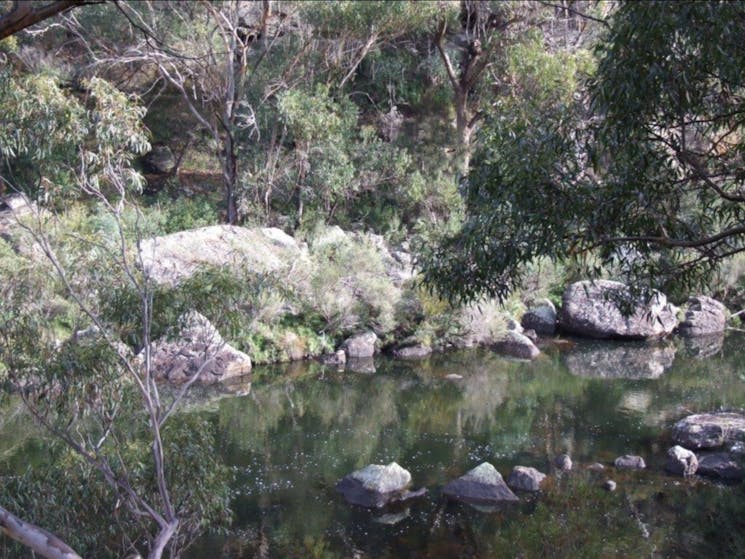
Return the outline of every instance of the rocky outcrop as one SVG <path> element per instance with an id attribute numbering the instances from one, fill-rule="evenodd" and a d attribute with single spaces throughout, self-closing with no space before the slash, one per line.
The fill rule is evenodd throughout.
<path id="1" fill-rule="evenodd" d="M 556 329 L 557 314 L 554 304 L 549 300 L 545 298 L 539 305 L 529 308 L 524 314 L 521 320 L 521 324 L 524 329 L 535 331 L 538 336 L 554 336 Z"/>
<path id="2" fill-rule="evenodd" d="M 731 454 L 724 452 L 716 452 L 718 453 L 704 454 L 698 457 L 698 474 L 713 477 L 729 481 L 742 481 L 745 477 L 745 470 L 740 462 Z"/>
<path id="3" fill-rule="evenodd" d="M 493 505 L 505 502 L 514 502 L 520 499 L 513 493 L 504 481 L 500 473 L 490 463 L 484 462 L 461 477 L 448 483 L 443 489 L 443 493 L 450 498 L 470 504 Z"/>
<path id="4" fill-rule="evenodd" d="M 141 158 L 142 165 L 145 173 L 154 174 L 167 174 L 172 172 L 176 165 L 176 159 L 172 151 L 167 145 L 161 144 L 155 144 L 150 151 Z"/>
<path id="5" fill-rule="evenodd" d="M 507 485 L 514 490 L 519 490 L 524 491 L 535 492 L 540 490 L 540 485 L 547 476 L 533 467 L 515 466 L 509 476 L 507 481 Z"/>
<path id="6" fill-rule="evenodd" d="M 675 346 L 671 344 L 656 344 L 640 342 L 618 342 L 614 343 L 598 341 L 579 344 L 571 351 L 562 354 L 562 359 L 571 373 L 581 377 L 604 378 L 650 379 L 660 377 L 673 364 L 676 352 Z"/>
<path id="7" fill-rule="evenodd" d="M 175 339 L 161 339 L 151 344 L 151 362 L 152 372 L 156 379 L 177 384 L 190 380 L 195 374 L 200 374 L 196 382 L 202 384 L 209 384 L 248 374 L 251 370 L 251 361 L 248 355 L 228 345 L 210 322 L 199 313 L 193 312 L 182 318 L 182 327 Z M 139 357 L 141 362 L 145 359 L 142 352 Z"/>
<path id="8" fill-rule="evenodd" d="M 643 458 L 639 456 L 631 455 L 624 455 L 615 459 L 614 466 L 618 469 L 646 469 L 646 464 Z"/>
<path id="9" fill-rule="evenodd" d="M 673 474 L 685 476 L 690 476 L 696 473 L 698 466 L 698 460 L 695 454 L 689 450 L 677 445 L 668 450 L 667 454 L 668 458 L 664 469 Z"/>
<path id="10" fill-rule="evenodd" d="M 307 251 L 296 242 L 293 238 L 276 228 L 249 228 L 227 225 L 215 225 L 171 234 L 142 241 L 140 251 L 143 267 L 153 280 L 160 284 L 174 285 L 205 267 L 215 267 L 233 269 L 248 269 L 258 273 L 268 273 L 290 268 L 294 263 L 307 260 Z"/>
<path id="11" fill-rule="evenodd" d="M 695 296 L 689 298 L 684 320 L 680 324 L 677 331 L 684 336 L 694 336 L 709 335 L 724 332 L 727 318 L 727 309 L 722 303 L 708 296 Z"/>
<path id="12" fill-rule="evenodd" d="M 563 297 L 563 303 L 559 318 L 560 327 L 563 331 L 573 334 L 592 338 L 635 339 L 659 338 L 671 333 L 677 325 L 676 308 L 667 302 L 665 295 L 656 291 L 649 297 L 634 294 L 627 286 L 621 283 L 606 280 L 576 282 L 567 287 Z"/>
<path id="13" fill-rule="evenodd" d="M 531 360 L 535 358 L 540 354 L 540 350 L 536 347 L 532 340 L 525 335 L 514 331 L 510 331 L 505 334 L 503 338 L 494 344 L 494 349 L 498 352 L 502 354 L 520 359 Z"/>
<path id="14" fill-rule="evenodd" d="M 677 444 L 690 449 L 715 448 L 741 441 L 745 441 L 745 414 L 734 412 L 717 412 L 691 415 L 677 422 L 674 426 L 672 432 L 673 439 Z"/>
<path id="15" fill-rule="evenodd" d="M 367 358 L 372 357 L 375 353 L 375 345 L 377 341 L 377 335 L 373 332 L 366 332 L 348 338 L 343 342 L 341 347 L 345 352 L 348 359 L 361 358 Z"/>
<path id="16" fill-rule="evenodd" d="M 344 495 L 345 499 L 351 504 L 373 508 L 380 508 L 392 503 L 406 500 L 424 495 L 425 490 L 409 491 L 407 489 L 411 482 L 411 474 L 397 463 L 393 462 L 387 465 L 379 465 L 371 464 L 344 477 L 336 486 L 336 490 Z"/>

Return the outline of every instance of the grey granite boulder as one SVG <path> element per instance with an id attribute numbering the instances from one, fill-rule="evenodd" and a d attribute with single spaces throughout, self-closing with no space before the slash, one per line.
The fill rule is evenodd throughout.
<path id="1" fill-rule="evenodd" d="M 368 358 L 373 356 L 375 352 L 375 345 L 377 341 L 377 335 L 373 332 L 366 332 L 346 339 L 343 343 L 341 347 L 345 352 L 348 358 Z"/>
<path id="2" fill-rule="evenodd" d="M 670 448 L 667 453 L 668 457 L 665 467 L 667 471 L 673 474 L 685 476 L 689 476 L 695 474 L 698 468 L 698 460 L 696 456 L 693 452 L 677 445 Z"/>
<path id="3" fill-rule="evenodd" d="M 745 441 L 745 414 L 736 412 L 716 412 L 691 415 L 682 419 L 675 424 L 672 431 L 673 440 L 678 444 L 689 449 L 715 448 L 740 441 Z"/>
<path id="4" fill-rule="evenodd" d="M 344 477 L 336 486 L 336 490 L 344 495 L 345 499 L 352 504 L 373 508 L 379 508 L 395 502 L 403 501 L 423 495 L 426 490 L 410 491 L 406 490 L 411 482 L 411 474 L 395 462 L 385 465 L 379 465 L 371 464 Z"/>
<path id="5" fill-rule="evenodd" d="M 718 301 L 710 297 L 704 296 L 695 296 L 689 298 L 684 320 L 679 324 L 678 331 L 681 335 L 688 336 L 694 336 L 707 335 L 724 332 L 728 313 L 726 307 Z"/>
<path id="6" fill-rule="evenodd" d="M 745 477 L 745 470 L 740 461 L 730 454 L 725 452 L 718 452 L 709 454 L 703 454 L 698 457 L 698 474 L 717 478 L 729 481 L 742 481 Z"/>
<path id="7" fill-rule="evenodd" d="M 617 458 L 614 462 L 614 466 L 619 469 L 646 469 L 646 464 L 643 458 L 639 456 L 631 455 L 624 455 Z"/>
<path id="8" fill-rule="evenodd" d="M 494 344 L 494 349 L 498 352 L 502 354 L 520 359 L 530 360 L 534 359 L 540 354 L 540 350 L 536 347 L 532 340 L 525 335 L 514 331 L 508 331 L 501 340 Z"/>
<path id="9" fill-rule="evenodd" d="M 505 502 L 514 502 L 520 500 L 509 488 L 498 471 L 490 463 L 484 462 L 461 477 L 448 483 L 442 491 L 445 495 L 455 500 L 471 504 L 493 505 Z"/>
<path id="10" fill-rule="evenodd" d="M 521 320 L 522 327 L 527 330 L 533 330 L 540 336 L 554 336 L 556 329 L 557 314 L 555 307 L 550 300 L 545 299 L 539 305 L 529 308 L 524 314 Z"/>
<path id="11" fill-rule="evenodd" d="M 572 334 L 593 338 L 636 339 L 658 338 L 670 334 L 678 324 L 675 307 L 667 302 L 665 295 L 655 290 L 650 296 L 635 295 L 627 285 L 618 282 L 605 280 L 575 282 L 567 287 L 563 296 L 563 305 L 558 319 L 562 330 Z"/>
<path id="12" fill-rule="evenodd" d="M 209 384 L 249 374 L 252 365 L 249 356 L 227 344 L 219 333 L 205 317 L 196 312 L 190 312 L 181 319 L 181 327 L 177 336 L 172 339 L 164 338 L 151 343 L 150 359 L 152 372 L 156 379 L 178 384 L 190 381 L 196 373 L 200 376 L 194 381 L 201 384 Z M 144 349 L 139 356 L 140 363 L 144 363 Z"/>
<path id="13" fill-rule="evenodd" d="M 512 489 L 526 491 L 535 492 L 540 490 L 540 485 L 547 476 L 533 467 L 515 466 L 509 476 L 506 484 Z"/>

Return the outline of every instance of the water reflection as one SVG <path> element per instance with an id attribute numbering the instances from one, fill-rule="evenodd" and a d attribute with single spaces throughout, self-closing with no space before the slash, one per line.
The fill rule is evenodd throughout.
<path id="1" fill-rule="evenodd" d="M 579 376 L 600 378 L 653 379 L 662 376 L 671 366 L 675 358 L 676 348 L 672 343 L 617 342 L 594 341 L 581 344 L 565 355 L 564 361 L 569 370 L 574 374 Z"/>
<path id="2" fill-rule="evenodd" d="M 737 557 L 737 553 L 712 539 L 688 502 L 697 502 L 714 519 L 745 499 L 728 504 L 717 487 L 698 481 L 677 484 L 662 472 L 669 425 L 686 413 L 745 406 L 743 336 L 730 336 L 712 358 L 703 359 L 669 345 L 579 343 L 570 351 L 551 350 L 531 363 L 507 360 L 487 351 L 456 352 L 419 361 L 398 362 L 375 357 L 375 374 L 361 374 L 309 363 L 256 370 L 253 385 L 190 394 L 187 410 L 212 419 L 222 435 L 216 452 L 233 470 L 235 523 L 228 536 L 205 536 L 189 557 L 513 557 L 579 556 L 612 557 L 668 556 L 694 556 L 703 550 Z M 570 475 L 549 478 L 544 494 L 526 499 L 514 510 L 485 514 L 443 500 L 442 486 L 485 460 L 506 476 L 514 465 L 533 466 L 548 474 L 553 457 L 565 451 L 571 455 L 576 467 Z M 395 461 L 412 472 L 414 487 L 428 486 L 428 497 L 402 508 L 375 512 L 348 506 L 333 488 L 344 475 L 368 464 Z M 618 474 L 612 471 L 593 475 L 584 468 L 594 462 L 610 463 L 617 455 L 641 454 L 650 466 L 648 471 Z M 620 489 L 612 495 L 599 489 L 602 476 L 613 475 Z M 696 536 L 689 549 L 679 544 L 680 532 Z M 649 529 L 650 538 L 640 538 L 639 517 Z"/>

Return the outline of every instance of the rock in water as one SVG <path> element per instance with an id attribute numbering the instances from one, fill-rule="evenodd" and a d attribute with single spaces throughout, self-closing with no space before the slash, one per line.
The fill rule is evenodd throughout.
<path id="1" fill-rule="evenodd" d="M 641 456 L 628 455 L 624 455 L 617 458 L 614 462 L 615 467 L 619 469 L 645 469 L 646 465 L 644 460 Z"/>
<path id="2" fill-rule="evenodd" d="M 692 449 L 714 448 L 740 441 L 745 441 L 745 414 L 734 412 L 718 412 L 714 413 L 695 414 L 682 419 L 674 425 L 672 433 L 674 441 L 681 446 Z"/>
<path id="3" fill-rule="evenodd" d="M 509 476 L 507 482 L 508 486 L 516 490 L 528 491 L 535 492 L 540 490 L 540 485 L 547 476 L 533 467 L 515 466 Z"/>
<path id="4" fill-rule="evenodd" d="M 494 348 L 499 353 L 520 359 L 532 360 L 538 356 L 540 352 L 531 339 L 524 335 L 514 331 L 508 331 L 502 340 L 495 343 Z"/>
<path id="5" fill-rule="evenodd" d="M 518 497 L 512 492 L 504 481 L 500 473 L 489 463 L 484 462 L 461 477 L 448 483 L 443 489 L 443 493 L 452 499 L 471 504 L 492 505 L 504 502 L 514 502 L 519 501 Z"/>
<path id="6" fill-rule="evenodd" d="M 707 335 L 724 332 L 727 318 L 727 309 L 722 303 L 710 297 L 704 296 L 695 296 L 689 298 L 684 320 L 680 324 L 678 330 L 681 335 L 688 336 L 694 336 Z"/>
<path id="7" fill-rule="evenodd" d="M 639 339 L 658 338 L 669 334 L 677 327 L 676 308 L 667 302 L 665 295 L 655 290 L 649 298 L 633 295 L 628 286 L 618 282 L 603 280 L 577 282 L 568 286 L 564 294 L 559 321 L 563 330 L 577 335 L 594 338 Z"/>
<path id="8" fill-rule="evenodd" d="M 342 349 L 345 351 L 348 358 L 368 358 L 373 356 L 375 352 L 375 344 L 377 341 L 377 335 L 373 332 L 366 332 L 346 339 L 342 345 Z"/>
<path id="9" fill-rule="evenodd" d="M 690 476 L 696 473 L 698 466 L 698 459 L 694 453 L 678 445 L 670 448 L 667 453 L 668 459 L 665 465 L 665 469 L 671 473 L 684 476 Z"/>
<path id="10" fill-rule="evenodd" d="M 186 382 L 199 372 L 199 377 L 196 382 L 203 384 L 209 384 L 248 374 L 251 370 L 251 361 L 249 356 L 227 344 L 211 323 L 202 315 L 196 312 L 190 312 L 181 319 L 182 327 L 176 339 L 161 339 L 151 344 L 151 366 L 154 377 L 159 380 L 164 380 L 176 384 Z M 144 363 L 144 352 L 139 357 Z"/>
<path id="11" fill-rule="evenodd" d="M 387 465 L 369 465 L 344 477 L 336 486 L 337 491 L 343 494 L 347 501 L 352 504 L 373 508 L 379 508 L 391 503 L 406 500 L 423 495 L 426 490 L 410 491 L 405 490 L 411 482 L 411 474 L 397 463 L 393 462 Z"/>

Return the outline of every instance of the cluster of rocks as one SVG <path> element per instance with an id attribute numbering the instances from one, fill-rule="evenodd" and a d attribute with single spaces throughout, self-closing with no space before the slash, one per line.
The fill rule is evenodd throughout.
<path id="1" fill-rule="evenodd" d="M 717 412 L 690 415 L 677 422 L 673 427 L 672 436 L 676 445 L 669 449 L 665 469 L 676 475 L 690 476 L 695 474 L 712 477 L 727 481 L 740 481 L 745 479 L 745 468 L 742 463 L 745 452 L 745 414 L 740 412 Z"/>
<path id="2" fill-rule="evenodd" d="M 532 492 L 539 491 L 546 475 L 531 467 L 516 466 L 506 481 L 491 463 L 484 462 L 462 476 L 447 483 L 443 488 L 443 494 L 454 500 L 477 506 L 494 506 L 499 504 L 519 501 L 518 496 L 512 490 Z M 346 476 L 335 487 L 349 503 L 371 508 L 377 508 L 423 496 L 426 492 L 425 487 L 415 491 L 409 490 L 412 478 L 409 472 L 394 462 L 387 465 L 369 465 Z"/>
<path id="3" fill-rule="evenodd" d="M 548 476 L 533 467 L 515 466 L 506 480 L 492 464 L 484 462 L 461 476 L 448 482 L 442 489 L 443 495 L 452 500 L 470 505 L 481 511 L 492 511 L 503 505 L 521 501 L 516 492 L 535 493 L 540 491 Z M 392 504 L 404 502 L 425 495 L 427 489 L 410 490 L 412 479 L 410 472 L 393 462 L 387 465 L 369 465 L 346 476 L 336 485 L 336 489 L 351 504 L 372 508 L 382 508 Z M 647 467 L 643 457 L 632 455 L 624 455 L 616 458 L 613 464 L 615 470 L 641 470 Z M 557 475 L 561 476 L 572 470 L 574 465 L 570 457 L 564 453 L 555 458 L 553 465 Z M 617 482 L 606 477 L 601 485 L 605 490 L 614 491 L 617 487 Z M 606 466 L 600 463 L 587 465 L 588 470 L 598 473 L 606 473 Z"/>

